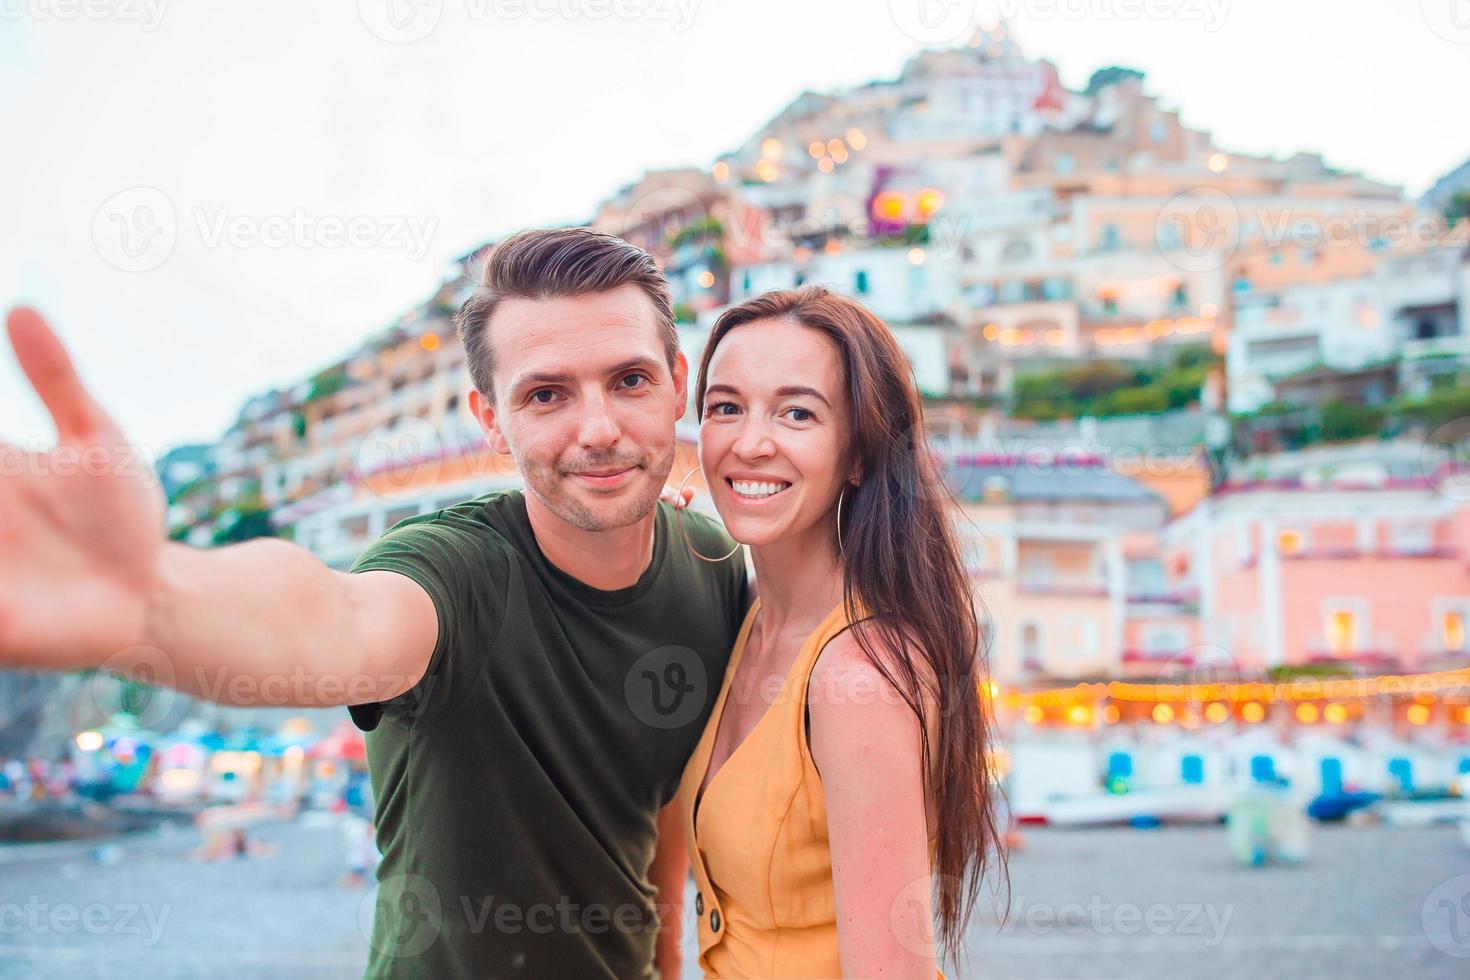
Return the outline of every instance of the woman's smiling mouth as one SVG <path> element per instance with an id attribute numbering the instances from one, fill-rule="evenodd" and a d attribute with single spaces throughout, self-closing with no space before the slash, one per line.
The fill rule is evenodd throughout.
<path id="1" fill-rule="evenodd" d="M 762 500 L 776 495 L 792 486 L 791 482 L 783 481 L 761 481 L 726 478 L 726 482 L 734 491 L 737 497 L 749 500 Z"/>

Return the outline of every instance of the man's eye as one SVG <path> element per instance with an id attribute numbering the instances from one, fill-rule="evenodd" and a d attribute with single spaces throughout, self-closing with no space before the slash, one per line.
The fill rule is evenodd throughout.
<path id="1" fill-rule="evenodd" d="M 548 389 L 541 389 L 532 393 L 529 400 L 538 404 L 549 404 L 555 399 L 555 393 Z"/>
<path id="2" fill-rule="evenodd" d="M 647 375 L 639 373 L 635 373 L 625 376 L 622 380 L 625 384 L 625 389 L 632 389 L 641 386 L 650 381 Z"/>

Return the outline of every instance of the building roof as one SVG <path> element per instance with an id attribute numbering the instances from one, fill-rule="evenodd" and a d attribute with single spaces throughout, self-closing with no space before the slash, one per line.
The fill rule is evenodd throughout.
<path id="1" fill-rule="evenodd" d="M 1091 458 L 1081 460 L 1011 457 L 979 457 L 946 461 L 944 465 L 946 482 L 961 501 L 982 501 L 988 489 L 1004 489 L 1007 499 L 1014 502 L 1057 501 L 1079 501 L 1101 503 L 1165 503 L 1153 489 L 1119 474 Z"/>

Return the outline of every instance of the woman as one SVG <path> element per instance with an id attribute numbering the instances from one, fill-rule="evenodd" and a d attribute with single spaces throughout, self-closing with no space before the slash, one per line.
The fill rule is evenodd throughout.
<path id="1" fill-rule="evenodd" d="M 922 437 L 920 404 L 904 355 L 886 326 L 858 303 L 812 286 L 762 295 L 723 313 L 707 341 L 698 378 L 701 464 L 715 504 L 732 538 L 751 549 L 760 594 L 744 623 L 708 727 L 683 776 L 680 799 L 693 858 L 701 966 L 708 977 L 935 977 L 937 959 L 958 950 L 991 850 L 1001 856 L 984 759 L 989 727 L 977 687 L 982 680 L 977 619 L 951 525 L 948 497 Z"/>

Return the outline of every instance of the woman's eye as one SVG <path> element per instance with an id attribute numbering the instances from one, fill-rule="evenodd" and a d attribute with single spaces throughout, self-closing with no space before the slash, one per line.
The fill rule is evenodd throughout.
<path id="1" fill-rule="evenodd" d="M 733 414 L 736 408 L 732 403 L 726 402 L 714 403 L 707 407 L 706 414 L 712 416 Z"/>
<path id="2" fill-rule="evenodd" d="M 813 413 L 803 408 L 795 407 L 788 410 L 790 417 L 793 421 L 802 422 L 809 421 L 814 418 Z"/>

